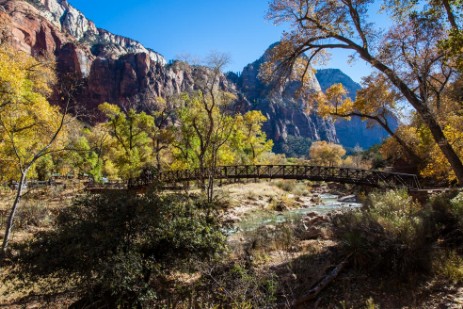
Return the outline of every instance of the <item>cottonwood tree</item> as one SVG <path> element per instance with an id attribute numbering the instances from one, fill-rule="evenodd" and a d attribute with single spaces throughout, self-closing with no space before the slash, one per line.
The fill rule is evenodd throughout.
<path id="1" fill-rule="evenodd" d="M 319 165 L 332 167 L 341 165 L 342 161 L 342 157 L 346 154 L 346 150 L 339 144 L 329 143 L 325 141 L 317 141 L 311 144 L 309 151 L 309 155 L 311 162 Z"/>
<path id="2" fill-rule="evenodd" d="M 419 162 L 420 158 L 416 153 L 411 146 L 406 143 L 401 137 L 390 125 L 390 119 L 397 118 L 400 113 L 397 106 L 399 95 L 392 90 L 386 79 L 381 75 L 373 74 L 363 79 L 363 88 L 357 92 L 356 100 L 352 101 L 347 95 L 347 92 L 341 84 L 336 84 L 327 89 L 325 93 L 320 93 L 315 97 L 318 104 L 318 113 L 324 117 L 344 118 L 359 117 L 367 122 L 367 127 L 371 127 L 375 124 L 379 124 L 405 151 L 406 156 L 413 162 Z"/>
<path id="3" fill-rule="evenodd" d="M 231 138 L 232 140 L 232 146 L 237 153 L 238 151 L 239 163 L 250 163 L 255 164 L 259 162 L 260 157 L 263 153 L 271 151 L 273 144 L 273 140 L 268 140 L 266 134 L 262 130 L 263 123 L 268 119 L 259 111 L 254 111 L 256 110 L 247 112 L 243 115 L 239 114 L 234 117 L 235 119 L 234 132 Z"/>
<path id="4" fill-rule="evenodd" d="M 435 142 L 428 127 L 424 125 L 421 119 L 415 116 L 411 120 L 410 124 L 400 126 L 396 132 L 422 158 L 418 165 L 421 176 L 439 181 L 453 183 L 457 180 L 456 176 L 447 160 L 444 157 L 438 146 Z M 442 96 L 442 103 L 439 112 L 436 112 L 445 134 L 451 144 L 460 157 L 463 157 L 463 107 L 460 100 L 454 97 L 455 93 L 452 91 Z M 382 154 L 389 159 L 400 162 L 403 156 L 402 149 L 394 139 L 388 139 L 381 147 Z"/>
<path id="5" fill-rule="evenodd" d="M 200 67 L 196 67 L 193 73 L 197 90 L 188 94 L 186 93 L 181 96 L 180 104 L 184 106 L 179 111 L 179 118 L 182 125 L 180 129 L 182 133 L 180 147 L 182 155 L 187 159 L 191 159 L 193 154 L 198 163 L 198 167 L 201 175 L 201 179 L 204 189 L 207 193 L 208 201 L 212 201 L 214 184 L 214 175 L 219 157 L 220 151 L 229 140 L 233 130 L 233 121 L 231 107 L 236 98 L 232 93 L 225 91 L 221 88 L 221 84 L 224 78 L 222 71 L 229 61 L 229 56 L 222 54 L 212 53 L 206 61 L 206 66 Z"/>
<path id="6" fill-rule="evenodd" d="M 168 106 L 168 105 L 165 99 L 161 97 L 157 97 L 155 100 L 156 104 L 156 109 L 150 112 L 152 116 L 154 121 L 154 125 L 149 132 L 150 137 L 153 143 L 152 147 L 156 161 L 156 166 L 158 171 L 161 171 L 163 163 L 162 158 L 163 152 L 167 150 L 173 142 L 175 138 L 174 128 L 169 121 L 172 116 L 172 108 Z"/>
<path id="7" fill-rule="evenodd" d="M 126 179 L 138 177 L 143 167 L 151 161 L 152 150 L 151 145 L 152 142 L 148 133 L 154 127 L 154 118 L 144 112 L 138 112 L 133 109 L 124 111 L 119 107 L 115 105 L 107 103 L 99 104 L 99 110 L 102 111 L 108 120 L 105 126 L 109 133 L 113 138 L 113 145 L 112 149 L 114 161 L 119 170 L 119 175 Z"/>
<path id="8" fill-rule="evenodd" d="M 22 52 L 14 50 L 6 46 L 0 46 L 0 154 L 4 163 L 10 166 L 10 179 L 16 179 L 16 194 L 6 224 L 2 247 L 2 254 L 6 254 L 16 212 L 21 199 L 28 175 L 38 162 L 52 153 L 65 150 L 65 126 L 71 97 L 61 97 L 65 101 L 63 112 L 60 112 L 59 107 L 50 105 L 47 99 L 52 93 L 51 86 L 55 83 L 54 64 L 47 61 L 39 61 Z"/>
<path id="9" fill-rule="evenodd" d="M 198 92 L 182 95 L 184 107 L 178 110 L 178 118 L 180 123 L 179 134 L 177 141 L 177 148 L 180 149 L 180 157 L 186 160 L 186 166 L 190 167 L 197 166 L 200 172 L 202 184 L 207 194 L 209 203 L 212 199 L 214 174 L 218 162 L 222 161 L 223 153 L 221 151 L 230 139 L 234 131 L 234 118 L 222 110 L 233 101 L 235 97 L 231 94 L 226 92 L 214 92 L 212 95 L 199 91 Z"/>
<path id="10" fill-rule="evenodd" d="M 455 74 L 455 70 L 446 59 L 446 49 L 439 47 L 441 43 L 448 39 L 450 31 L 459 31 L 461 23 L 461 6 L 459 1 L 434 0 L 424 1 L 405 1 L 385 0 L 380 12 L 389 16 L 395 23 L 384 31 L 370 22 L 369 14 L 374 14 L 374 2 L 370 0 L 274 0 L 270 2 L 269 17 L 278 23 L 290 23 L 291 31 L 284 34 L 281 42 L 273 51 L 273 68 L 274 76 L 286 77 L 294 65 L 301 66 L 301 55 L 305 55 L 305 68 L 301 70 L 301 78 L 307 77 L 311 64 L 318 56 L 323 56 L 330 50 L 337 49 L 348 50 L 369 64 L 380 74 L 385 77 L 401 96 L 416 112 L 430 131 L 433 138 L 452 168 L 459 182 L 463 184 L 463 167 L 462 160 L 448 140 L 433 110 L 433 106 L 440 107 L 441 95 Z"/>

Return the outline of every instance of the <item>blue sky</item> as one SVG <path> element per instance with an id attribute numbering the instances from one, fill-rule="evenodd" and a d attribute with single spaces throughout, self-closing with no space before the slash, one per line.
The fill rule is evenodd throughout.
<path id="1" fill-rule="evenodd" d="M 225 69 L 237 72 L 242 70 L 244 66 L 259 58 L 269 45 L 280 39 L 283 28 L 275 26 L 272 22 L 265 19 L 269 1 L 263 0 L 134 0 L 129 1 L 113 0 L 68 0 L 72 5 L 82 12 L 99 27 L 116 34 L 126 36 L 141 42 L 145 46 L 159 52 L 168 60 L 177 58 L 183 55 L 191 55 L 192 57 L 203 58 L 213 51 L 230 54 L 231 64 Z M 327 67 L 339 68 L 359 83 L 362 76 L 366 75 L 371 71 L 360 60 L 351 65 L 347 64 L 347 53 L 336 52 Z"/>

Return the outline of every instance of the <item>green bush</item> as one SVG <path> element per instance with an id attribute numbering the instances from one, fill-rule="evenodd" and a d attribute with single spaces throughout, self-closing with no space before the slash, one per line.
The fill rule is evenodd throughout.
<path id="1" fill-rule="evenodd" d="M 382 194 L 370 194 L 365 208 L 360 211 L 352 211 L 337 215 L 333 220 L 336 236 L 341 242 L 347 254 L 351 254 L 354 265 L 358 268 L 378 273 L 396 276 L 406 276 L 414 273 L 430 271 L 431 267 L 432 227 L 430 223 L 430 214 L 414 201 L 403 191 L 392 190 Z"/>
<path id="2" fill-rule="evenodd" d="M 436 274 L 448 280 L 453 284 L 459 284 L 463 283 L 463 258 L 458 254 L 454 251 L 449 251 L 440 254 L 434 257 L 434 262 L 433 268 Z"/>
<path id="3" fill-rule="evenodd" d="M 436 237 L 438 237 L 444 242 L 447 247 L 461 247 L 463 244 L 463 192 L 456 196 L 450 196 L 446 194 L 435 197 L 431 200 L 431 205 L 433 212 L 433 219 L 436 231 Z"/>
<path id="4" fill-rule="evenodd" d="M 57 226 L 55 230 L 41 233 L 30 243 L 22 248 L 21 271 L 32 281 L 37 277 L 54 275 L 64 281 L 71 277 L 78 277 L 76 284 L 82 298 L 77 307 L 91 306 L 98 303 L 99 307 L 116 308 L 149 307 L 156 303 L 173 297 L 175 293 L 175 282 L 170 275 L 176 272 L 195 272 L 195 261 L 210 261 L 224 248 L 224 237 L 219 228 L 216 214 L 203 199 L 194 199 L 181 195 L 171 195 L 161 196 L 154 193 L 139 195 L 125 192 L 120 194 L 95 195 L 87 196 L 76 201 L 73 206 L 63 210 L 57 219 Z"/>

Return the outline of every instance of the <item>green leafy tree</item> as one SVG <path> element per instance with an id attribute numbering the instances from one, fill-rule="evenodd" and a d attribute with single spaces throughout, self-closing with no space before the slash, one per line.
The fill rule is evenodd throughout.
<path id="1" fill-rule="evenodd" d="M 158 170 L 161 170 L 163 165 L 163 152 L 168 150 L 173 142 L 175 138 L 175 130 L 173 126 L 169 122 L 170 118 L 172 115 L 166 102 L 163 98 L 159 97 L 156 100 L 156 110 L 151 113 L 154 119 L 154 126 L 150 132 L 150 136 L 153 142 L 153 149 L 156 161 L 156 166 Z"/>
<path id="2" fill-rule="evenodd" d="M 148 165 L 151 161 L 152 150 L 151 146 L 152 142 L 148 133 L 154 127 L 154 118 L 144 112 L 137 113 L 134 109 L 130 109 L 126 112 L 122 111 L 118 106 L 107 103 L 104 103 L 99 106 L 100 111 L 102 111 L 108 119 L 105 127 L 113 138 L 114 147 L 111 148 L 113 160 L 119 171 L 120 176 L 126 179 L 137 177 L 144 166 Z"/>
<path id="3" fill-rule="evenodd" d="M 150 308 L 165 307 L 165 300 L 176 294 L 178 283 L 173 274 L 178 274 L 199 271 L 199 264 L 208 262 L 219 256 L 225 246 L 225 239 L 214 211 L 206 215 L 206 208 L 210 206 L 203 200 L 194 200 L 182 195 L 162 195 L 152 192 L 142 195 L 125 193 L 90 195 L 75 201 L 73 205 L 61 211 L 56 222 L 56 229 L 40 233 L 29 243 L 22 248 L 20 267 L 24 275 L 32 282 L 37 282 L 38 278 L 59 273 L 56 284 L 69 283 L 69 277 L 80 279 L 75 281 L 81 298 L 75 307 L 87 307 L 95 305 L 111 308 Z M 47 283 L 44 289 L 49 289 L 51 283 Z"/>
<path id="4" fill-rule="evenodd" d="M 178 110 L 178 117 L 180 124 L 179 130 L 181 133 L 177 142 L 180 156 L 178 158 L 189 168 L 195 167 L 199 168 L 203 182 L 204 188 L 208 193 L 209 200 L 212 200 L 213 182 L 213 176 L 214 170 L 218 163 L 226 161 L 221 151 L 226 145 L 233 133 L 234 123 L 234 118 L 221 110 L 233 101 L 234 97 L 232 94 L 224 92 L 213 92 L 209 95 L 199 91 L 194 93 L 182 95 L 183 102 L 182 103 L 184 107 Z"/>
<path id="5" fill-rule="evenodd" d="M 195 84 L 198 90 L 191 93 L 182 95 L 180 104 L 184 107 L 179 110 L 179 118 L 182 126 L 180 130 L 182 134 L 181 141 L 178 148 L 184 159 L 196 161 L 201 174 L 201 179 L 205 191 L 207 192 L 208 200 L 212 200 L 214 184 L 214 178 L 215 168 L 220 159 L 221 151 L 229 140 L 233 130 L 233 117 L 227 111 L 236 98 L 233 94 L 220 89 L 220 80 L 224 77 L 222 70 L 229 60 L 227 56 L 222 54 L 211 54 L 207 60 L 207 66 L 195 68 L 196 72 Z"/>

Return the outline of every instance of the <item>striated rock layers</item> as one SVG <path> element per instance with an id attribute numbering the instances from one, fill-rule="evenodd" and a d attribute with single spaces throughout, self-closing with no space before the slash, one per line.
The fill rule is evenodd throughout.
<path id="1" fill-rule="evenodd" d="M 36 56 L 49 56 L 56 57 L 58 70 L 61 76 L 69 75 L 81 80 L 84 85 L 77 99 L 82 107 L 90 113 L 102 102 L 109 102 L 123 105 L 129 103 L 140 106 L 155 104 L 157 97 L 167 97 L 185 91 L 194 89 L 195 85 L 194 81 L 208 76 L 205 68 L 178 62 L 168 65 L 163 56 L 142 46 L 139 42 L 113 34 L 103 29 L 99 29 L 80 12 L 71 6 L 64 0 L 38 0 L 34 1 L 0 0 L 0 19 L 3 31 L 11 34 L 8 38 L 15 47 Z M 227 89 L 229 83 L 223 75 L 219 83 Z"/>
<path id="2" fill-rule="evenodd" d="M 121 105 L 130 104 L 142 109 L 155 108 L 158 97 L 167 98 L 178 93 L 195 89 L 198 80 L 207 79 L 210 75 L 205 67 L 193 66 L 183 62 L 175 62 L 168 64 L 162 55 L 146 48 L 138 42 L 98 28 L 80 12 L 63 0 L 0 0 L 0 28 L 2 40 L 9 40 L 15 47 L 35 56 L 55 57 L 60 77 L 70 76 L 80 81 L 83 86 L 78 95 L 77 100 L 82 109 L 89 114 L 94 114 L 96 106 L 103 102 L 109 102 Z M 268 136 L 280 145 L 286 143 L 288 136 L 302 137 L 313 140 L 339 141 L 334 124 L 329 120 L 324 120 L 313 113 L 308 112 L 306 103 L 294 95 L 298 81 L 290 80 L 281 88 L 273 89 L 260 81 L 259 76 L 260 64 L 265 61 L 266 53 L 262 58 L 244 68 L 241 76 L 221 75 L 219 82 L 222 89 L 236 93 L 240 99 L 241 110 L 257 109 L 262 111 L 269 120 L 265 127 Z M 321 89 L 317 79 L 314 75 L 308 92 Z"/>

